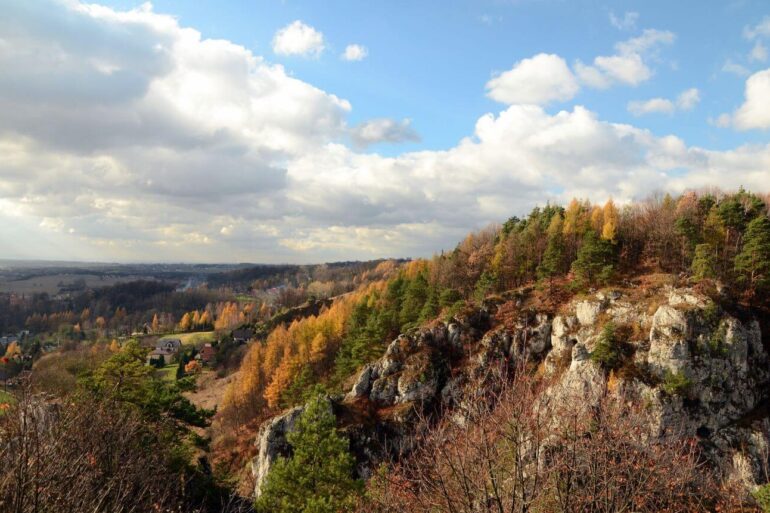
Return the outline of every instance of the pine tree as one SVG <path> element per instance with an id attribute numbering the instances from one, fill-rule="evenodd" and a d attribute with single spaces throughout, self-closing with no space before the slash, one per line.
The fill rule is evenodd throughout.
<path id="1" fill-rule="evenodd" d="M 541 262 L 537 270 L 538 277 L 542 280 L 548 280 L 551 287 L 552 285 L 553 277 L 563 272 L 564 268 L 565 246 L 563 232 L 563 221 L 561 215 L 554 215 L 548 228 L 548 240 L 546 249 Z"/>
<path id="2" fill-rule="evenodd" d="M 608 281 L 614 271 L 614 249 L 611 243 L 606 240 L 601 240 L 593 230 L 588 230 L 585 234 L 575 262 L 572 265 L 572 270 L 580 280 L 588 284 L 602 283 Z"/>
<path id="3" fill-rule="evenodd" d="M 745 283 L 752 297 L 759 291 L 770 287 L 770 219 L 763 215 L 754 219 L 749 223 L 744 236 L 744 244 L 742 249 L 735 259 L 735 270 L 740 282 Z"/>
<path id="4" fill-rule="evenodd" d="M 695 252 L 691 266 L 693 277 L 697 280 L 702 280 L 708 278 L 717 278 L 716 267 L 717 264 L 715 256 L 715 251 L 711 244 L 705 243 L 703 244 L 698 244 L 695 248 Z"/>
<path id="5" fill-rule="evenodd" d="M 279 458 L 270 471 L 255 506 L 258 513 L 335 513 L 353 510 L 356 498 L 362 492 L 362 483 L 353 478 L 354 460 L 348 451 L 348 441 L 337 432 L 335 418 L 326 400 L 317 397 L 309 403 L 297 422 L 296 428 L 286 436 L 293 451 L 291 458 Z"/>

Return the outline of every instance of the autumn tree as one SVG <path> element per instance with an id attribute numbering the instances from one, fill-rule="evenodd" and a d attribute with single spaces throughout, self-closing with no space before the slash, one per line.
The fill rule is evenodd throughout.
<path id="1" fill-rule="evenodd" d="M 615 242 L 617 236 L 618 220 L 619 216 L 618 211 L 611 198 L 604 206 L 602 212 L 603 222 L 601 234 L 601 238 L 608 241 Z"/>
<path id="2" fill-rule="evenodd" d="M 179 330 L 183 332 L 187 332 L 191 330 L 192 325 L 192 321 L 191 317 L 189 313 L 184 313 L 179 323 Z"/>

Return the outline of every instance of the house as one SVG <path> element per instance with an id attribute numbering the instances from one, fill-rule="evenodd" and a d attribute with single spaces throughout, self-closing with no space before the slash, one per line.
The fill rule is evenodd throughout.
<path id="1" fill-rule="evenodd" d="M 160 339 L 156 344 L 156 349 L 162 349 L 170 352 L 177 353 L 180 349 L 182 344 L 180 339 Z"/>
<path id="2" fill-rule="evenodd" d="M 173 352 L 163 349 L 155 349 L 147 355 L 147 364 L 151 364 L 152 360 L 157 360 L 162 358 L 165 365 L 169 364 L 174 363 L 177 357 L 177 353 Z"/>
<path id="3" fill-rule="evenodd" d="M 254 337 L 255 333 L 252 329 L 246 328 L 240 328 L 232 331 L 232 335 L 234 342 L 241 344 L 246 342 Z"/>
<path id="4" fill-rule="evenodd" d="M 150 364 L 152 360 L 163 359 L 165 365 L 167 365 L 175 362 L 182 344 L 180 339 L 162 339 L 157 342 L 154 350 L 147 355 L 147 363 Z"/>
<path id="5" fill-rule="evenodd" d="M 196 358 L 198 358 L 202 364 L 210 364 L 214 359 L 216 355 L 216 349 L 210 343 L 206 343 L 200 350 Z"/>

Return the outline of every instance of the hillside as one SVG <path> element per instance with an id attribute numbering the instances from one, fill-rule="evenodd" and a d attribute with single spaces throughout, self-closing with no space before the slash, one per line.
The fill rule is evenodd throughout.
<path id="1" fill-rule="evenodd" d="M 173 292 L 189 300 L 214 294 L 226 300 L 183 312 L 167 329 L 153 319 L 147 335 L 106 343 L 107 326 L 93 328 L 81 317 L 77 344 L 35 360 L 31 381 L 43 395 L 20 395 L 2 419 L 4 432 L 41 441 L 43 451 L 62 451 L 56 437 L 109 437 L 130 460 L 129 473 L 117 471 L 109 457 L 81 470 L 96 482 L 136 488 L 144 503 L 206 511 L 300 511 L 321 500 L 327 511 L 508 512 L 541 511 L 761 511 L 767 497 L 770 436 L 770 225 L 767 198 L 742 190 L 729 194 L 688 194 L 655 198 L 622 207 L 574 200 L 566 208 L 550 204 L 467 236 L 455 249 L 424 260 L 378 262 L 332 273 L 326 283 L 307 275 L 272 304 L 233 298 L 231 289 Z M 201 329 L 218 354 L 205 369 L 192 360 L 204 341 L 186 344 L 180 362 L 157 371 L 146 364 L 147 344 L 164 337 L 185 339 Z M 66 469 L 10 451 L 2 455 L 11 466 L 58 476 Z M 124 426 L 102 425 L 89 415 L 95 410 L 105 418 L 127 416 Z M 119 310 L 118 319 L 149 318 L 140 300 L 135 310 Z M 189 484 L 173 491 L 156 483 L 162 474 Z M 99 491 L 85 484 L 74 498 L 87 505 Z M 42 419 L 32 431 L 17 423 L 31 414 Z M 120 302 L 125 285 L 101 294 Z M 252 334 L 246 343 L 232 335 L 238 327 Z M 45 499 L 52 500 L 65 489 L 51 485 Z M 152 464 L 155 473 L 141 477 L 134 470 Z M 138 451 L 135 439 L 157 433 Z M 256 281 L 252 287 L 262 292 L 273 283 Z M 54 407 L 69 424 L 47 413 Z"/>

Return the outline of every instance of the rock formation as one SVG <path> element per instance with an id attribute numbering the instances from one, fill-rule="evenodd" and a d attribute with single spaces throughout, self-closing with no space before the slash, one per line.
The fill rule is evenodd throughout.
<path id="1" fill-rule="evenodd" d="M 651 411 L 650 436 L 663 436 L 675 430 L 697 438 L 727 478 L 738 480 L 750 489 L 761 479 L 762 465 L 768 465 L 770 376 L 766 341 L 756 320 L 727 313 L 707 297 L 687 288 L 663 287 L 642 297 L 634 290 L 605 291 L 571 301 L 550 315 L 516 303 L 516 319 L 502 322 L 495 316 L 500 303 L 469 311 L 446 322 L 411 331 L 394 339 L 380 359 L 362 368 L 347 395 L 328 399 L 343 431 L 347 433 L 358 462 L 358 473 L 365 478 L 382 458 L 409 452 L 418 414 L 449 412 L 462 422 L 463 404 L 477 395 L 479 379 L 502 363 L 509 366 L 525 358 L 540 366 L 542 375 L 555 381 L 547 393 L 556 398 L 579 398 L 589 404 L 607 393 L 622 394 L 629 400 L 639 401 Z M 265 423 L 258 434 L 259 455 L 252 463 L 257 495 L 273 460 L 290 452 L 285 439 L 303 408 L 297 407 Z M 635 371 L 613 374 L 614 384 L 611 391 L 607 385 L 609 373 L 590 357 L 604 326 L 612 320 L 624 345 L 632 350 L 628 360 Z"/>

